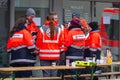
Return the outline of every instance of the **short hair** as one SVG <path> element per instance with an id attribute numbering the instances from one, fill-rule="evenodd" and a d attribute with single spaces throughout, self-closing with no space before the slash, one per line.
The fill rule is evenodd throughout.
<path id="1" fill-rule="evenodd" d="M 49 15 L 57 15 L 57 13 L 53 11 L 52 13 L 51 11 Z"/>

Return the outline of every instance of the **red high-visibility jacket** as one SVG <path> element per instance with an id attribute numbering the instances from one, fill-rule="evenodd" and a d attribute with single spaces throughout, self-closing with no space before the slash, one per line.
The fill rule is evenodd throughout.
<path id="1" fill-rule="evenodd" d="M 89 36 L 86 40 L 85 43 L 86 47 L 90 49 L 92 51 L 102 50 L 101 49 L 102 45 L 101 41 L 101 37 L 99 31 L 100 30 L 94 30 L 96 31 L 91 31 Z"/>
<path id="2" fill-rule="evenodd" d="M 62 36 L 62 31 L 60 27 L 55 27 L 55 34 L 53 38 L 52 39 L 51 41 L 50 34 L 50 30 L 49 26 L 43 25 L 44 26 L 40 27 L 40 33 L 39 31 L 38 36 L 36 42 L 36 46 L 39 53 L 38 53 L 40 61 L 41 60 L 59 60 L 60 58 L 60 48 L 63 42 L 61 41 L 63 41 Z"/>
<path id="3" fill-rule="evenodd" d="M 65 43 L 65 46 L 68 46 L 66 47 L 70 46 L 76 48 L 84 48 L 85 46 L 85 35 L 81 29 L 79 28 L 73 28 L 75 29 L 71 29 L 68 33 Z"/>
<path id="4" fill-rule="evenodd" d="M 66 51 L 67 49 L 68 48 L 64 46 L 64 44 L 67 34 L 68 31 L 63 25 L 59 25 L 58 22 L 59 21 L 54 21 L 54 25 L 57 26 L 58 26 L 58 24 L 61 29 L 62 33 L 62 39 L 63 45 L 61 47 L 61 51 Z M 50 22 L 51 21 L 47 20 L 44 22 L 44 25 L 48 26 Z"/>
<path id="5" fill-rule="evenodd" d="M 33 21 L 27 25 L 27 30 L 32 34 L 34 32 L 38 32 L 39 30 L 39 28 L 37 27 L 35 22 Z"/>
<path id="6" fill-rule="evenodd" d="M 7 50 L 10 54 L 11 52 L 11 61 L 10 62 L 11 64 L 16 63 L 24 64 L 29 63 L 35 63 L 36 62 L 36 58 L 33 54 L 35 50 L 35 45 L 34 44 L 32 35 L 25 29 L 24 29 L 22 30 L 21 30 L 17 32 L 14 33 L 13 36 L 8 39 L 7 48 Z"/>

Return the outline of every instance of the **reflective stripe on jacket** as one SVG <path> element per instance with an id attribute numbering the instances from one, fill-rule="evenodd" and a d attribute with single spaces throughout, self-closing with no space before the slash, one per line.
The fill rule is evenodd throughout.
<path id="1" fill-rule="evenodd" d="M 66 47 L 71 46 L 72 48 L 73 44 L 75 46 L 77 46 L 77 48 L 79 48 L 83 47 L 84 49 L 85 43 L 85 35 L 81 29 L 79 28 L 75 28 L 73 29 L 68 32 L 68 35 L 65 42 L 65 46 L 68 46 Z M 75 48 L 76 47 L 74 47 L 74 48 Z"/>
<path id="2" fill-rule="evenodd" d="M 49 33 L 50 29 L 49 26 L 42 25 L 44 26 L 40 27 L 40 31 L 37 38 L 36 43 L 37 48 L 39 52 L 39 56 L 40 60 L 59 60 L 60 58 L 60 48 L 63 42 L 61 41 L 63 41 L 62 36 L 62 32 L 60 27 L 55 27 L 55 33 L 53 38 L 51 41 L 50 35 L 50 31 Z"/>
<path id="3" fill-rule="evenodd" d="M 89 36 L 86 40 L 86 47 L 90 49 L 92 51 L 102 50 L 101 49 L 102 46 L 101 39 L 100 35 L 99 30 L 95 30 L 97 31 L 91 31 Z"/>
<path id="4" fill-rule="evenodd" d="M 8 39 L 7 48 L 7 50 L 10 54 L 11 52 L 11 59 L 10 63 L 12 64 L 13 63 L 18 63 L 22 64 L 29 63 L 35 63 L 36 59 L 36 57 L 32 54 L 31 53 L 35 51 L 35 45 L 34 44 L 32 35 L 25 29 L 24 29 L 22 30 L 21 30 L 17 32 L 14 33 L 13 36 Z"/>
<path id="5" fill-rule="evenodd" d="M 60 46 L 61 50 L 62 51 L 66 51 L 67 49 L 68 48 L 64 45 L 65 43 L 66 38 L 67 34 L 67 31 L 68 33 L 67 28 L 66 30 L 62 24 L 60 27 L 62 31 L 62 43 L 63 41 L 61 48 Z"/>

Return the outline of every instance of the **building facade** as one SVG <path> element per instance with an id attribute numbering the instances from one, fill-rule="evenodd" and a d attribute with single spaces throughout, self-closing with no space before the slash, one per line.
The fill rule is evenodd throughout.
<path id="1" fill-rule="evenodd" d="M 39 26 L 43 25 L 44 22 L 46 17 L 49 13 L 49 12 L 53 11 L 57 12 L 60 24 L 68 23 L 72 18 L 72 13 L 75 12 L 79 12 L 81 18 L 85 18 L 86 19 L 88 23 L 92 21 L 97 21 L 100 25 L 100 20 L 103 15 L 104 18 L 109 17 L 106 19 L 104 19 L 110 27 L 111 25 L 113 30 L 114 31 L 111 31 L 113 35 L 113 37 L 117 35 L 118 36 L 117 39 L 112 39 L 113 42 L 112 43 L 111 45 L 107 44 L 108 45 L 103 45 L 103 49 L 107 48 L 111 48 L 114 58 L 115 61 L 119 61 L 120 59 L 120 53 L 119 55 L 120 50 L 119 46 L 120 46 L 119 42 L 120 40 L 120 15 L 118 12 L 117 17 L 117 19 L 116 19 L 114 24 L 111 24 L 112 21 L 111 20 L 112 18 L 107 15 L 104 16 L 103 14 L 103 10 L 106 8 L 112 8 L 113 6 L 113 2 L 118 3 L 119 6 L 117 6 L 119 12 L 120 9 L 120 0 L 0 0 L 0 53 L 1 51 L 0 58 L 0 64 L 2 63 L 1 67 L 2 66 L 10 66 L 8 65 L 9 61 L 9 55 L 6 51 L 6 45 L 9 32 L 12 28 L 15 22 L 15 21 L 18 17 L 25 16 L 26 9 L 30 7 L 34 8 L 36 12 L 36 18 L 39 18 L 39 22 L 40 21 L 38 25 Z M 113 40 L 117 41 L 118 42 L 117 44 L 119 45 L 115 46 L 112 46 L 117 43 L 113 41 Z M 116 31 L 116 26 L 117 26 L 117 30 Z M 117 25 L 116 24 L 117 22 Z"/>

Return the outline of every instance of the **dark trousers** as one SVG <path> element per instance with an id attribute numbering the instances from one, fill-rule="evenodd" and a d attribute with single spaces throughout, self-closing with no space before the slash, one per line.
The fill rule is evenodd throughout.
<path id="1" fill-rule="evenodd" d="M 96 57 L 96 59 L 100 59 L 100 55 L 101 51 L 100 50 L 94 51 L 90 51 L 89 49 L 85 49 L 84 58 L 89 57 Z M 88 72 L 92 70 L 89 68 L 88 68 L 84 70 L 84 73 L 89 73 L 91 72 Z M 95 67 L 94 69 L 94 73 L 97 69 L 98 70 L 101 68 Z M 92 80 L 98 80 L 98 77 L 94 77 L 94 79 Z"/>
<path id="2" fill-rule="evenodd" d="M 100 50 L 94 51 L 90 51 L 89 49 L 85 49 L 84 56 L 84 58 L 89 57 L 94 57 L 95 55 L 96 59 L 100 59 L 100 55 L 101 51 Z"/>
<path id="3" fill-rule="evenodd" d="M 83 60 L 84 54 L 84 49 L 78 49 L 71 47 L 70 46 L 66 52 L 66 59 L 69 59 L 70 60 L 70 64 L 75 61 L 78 60 L 80 61 Z M 79 75 L 78 76 L 82 73 L 82 69 L 74 69 L 70 70 L 66 70 L 66 74 L 69 75 L 77 75 L 75 76 Z M 76 77 L 78 78 L 74 77 L 70 79 L 73 80 L 84 80 L 86 79 L 82 78 Z"/>
<path id="4" fill-rule="evenodd" d="M 15 77 L 18 78 L 31 77 L 32 75 L 32 71 L 16 71 L 15 73 Z M 32 63 L 28 64 L 12 64 L 12 67 L 28 67 L 26 66 L 30 67 L 28 66 L 34 66 L 34 64 Z"/>
<path id="5" fill-rule="evenodd" d="M 60 58 L 59 65 L 65 65 L 66 63 L 65 52 L 61 52 L 60 54 Z M 58 76 L 62 75 L 61 74 L 61 70 L 58 70 Z"/>

